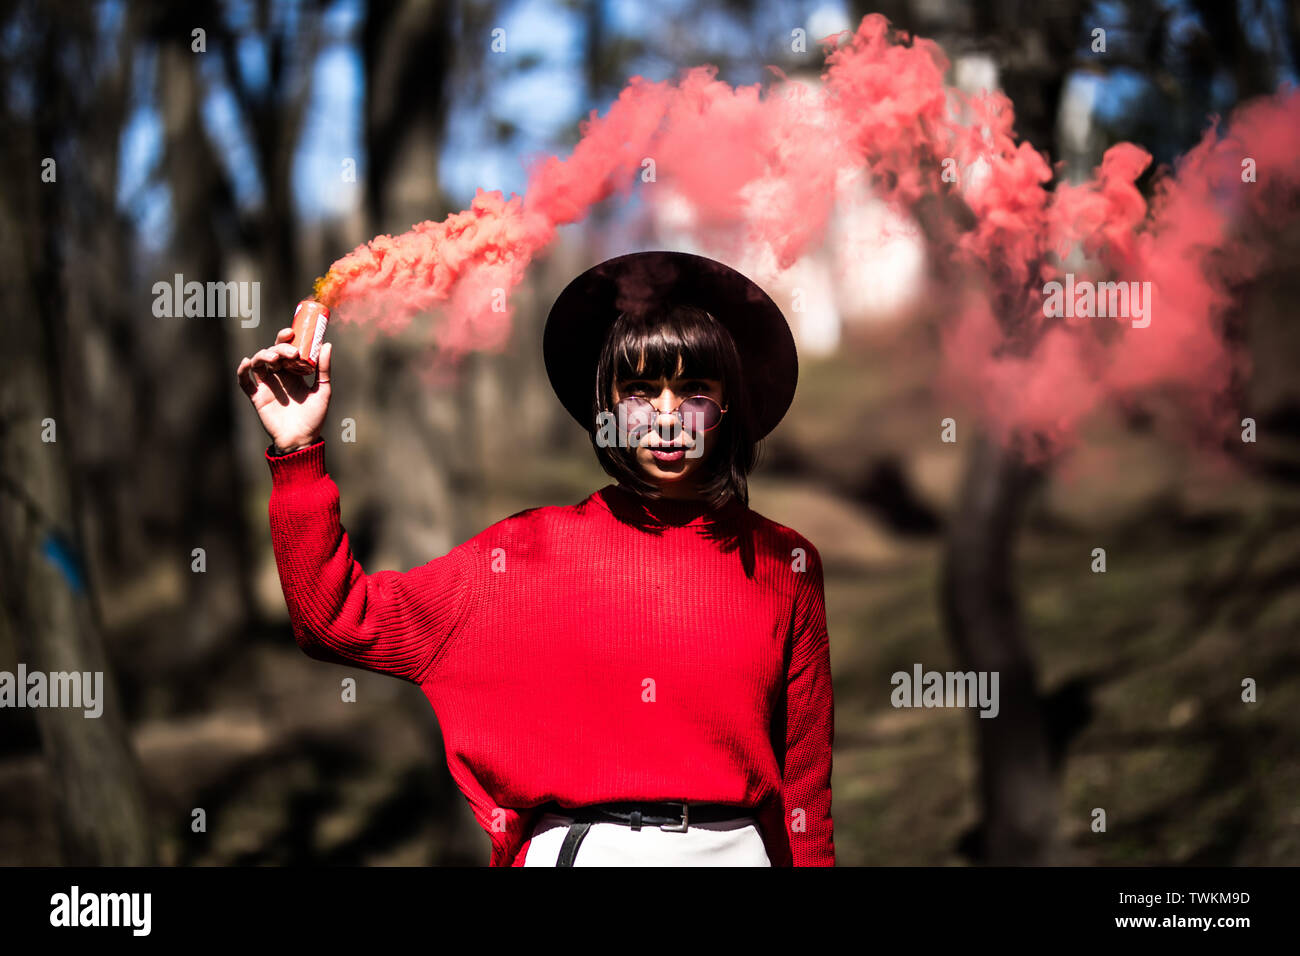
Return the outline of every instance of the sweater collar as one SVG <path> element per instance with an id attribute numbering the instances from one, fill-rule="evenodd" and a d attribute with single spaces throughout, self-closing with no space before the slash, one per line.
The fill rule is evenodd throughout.
<path id="1" fill-rule="evenodd" d="M 713 508 L 705 501 L 698 499 L 650 499 L 620 485 L 611 483 L 598 490 L 595 495 L 615 517 L 625 518 L 637 523 L 665 526 L 718 524 L 733 521 L 746 508 L 733 494 L 719 507 Z"/>

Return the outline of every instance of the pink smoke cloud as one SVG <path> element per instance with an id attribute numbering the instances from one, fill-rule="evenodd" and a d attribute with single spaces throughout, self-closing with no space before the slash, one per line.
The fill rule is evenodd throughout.
<path id="1" fill-rule="evenodd" d="M 844 173 L 868 173 L 873 193 L 907 215 L 928 214 L 931 257 L 956 264 L 971 280 L 936 292 L 950 298 L 951 318 L 943 327 L 944 386 L 970 399 L 991 431 L 1007 440 L 1028 432 L 1048 452 L 1068 444 L 1080 423 L 1105 402 L 1154 389 L 1176 389 L 1192 414 L 1211 417 L 1239 362 L 1222 334 L 1230 284 L 1254 276 L 1266 263 L 1266 245 L 1251 239 L 1272 210 L 1293 210 L 1300 183 L 1300 97 L 1293 90 L 1247 104 L 1233 115 L 1226 138 L 1212 125 L 1199 145 L 1158 178 L 1150 207 L 1135 184 L 1152 159 L 1141 147 L 1125 142 L 1109 148 L 1089 182 L 1055 186 L 1047 158 L 1014 137 L 1014 105 L 1000 92 L 966 96 L 943 84 L 948 62 L 939 46 L 923 38 L 899 44 L 883 16 L 871 15 L 827 59 L 821 86 L 729 87 L 709 65 L 685 71 L 675 84 L 633 77 L 603 117 L 594 113 L 581 124 L 582 138 L 568 158 L 544 157 L 531 164 L 524 198 L 480 190 L 467 211 L 372 240 L 337 261 L 317 284 L 317 294 L 341 319 L 398 331 L 417 314 L 437 310 L 436 343 L 446 356 L 501 347 L 511 326 L 510 293 L 562 225 L 582 220 L 596 203 L 636 188 L 649 204 L 674 199 L 689 202 L 701 243 L 722 259 L 761 249 L 784 269 L 823 240 L 837 200 L 836 183 Z M 1120 281 L 1151 284 L 1150 325 L 1135 328 L 1127 317 L 1059 318 L 1045 312 L 1044 285 L 1069 271 L 1080 282 Z M 969 222 L 932 214 L 955 197 L 970 211 Z M 1258 182 L 1242 181 L 1244 158 L 1256 161 Z M 1084 264 L 1066 270 L 1072 252 Z"/>

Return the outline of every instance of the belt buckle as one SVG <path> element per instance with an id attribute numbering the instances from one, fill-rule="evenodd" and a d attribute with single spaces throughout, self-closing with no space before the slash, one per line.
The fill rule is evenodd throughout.
<path id="1" fill-rule="evenodd" d="M 682 812 L 682 819 L 680 823 L 662 824 L 659 828 L 664 831 L 677 832 L 687 832 L 688 828 L 689 812 L 689 808 L 687 803 L 681 802 Z"/>

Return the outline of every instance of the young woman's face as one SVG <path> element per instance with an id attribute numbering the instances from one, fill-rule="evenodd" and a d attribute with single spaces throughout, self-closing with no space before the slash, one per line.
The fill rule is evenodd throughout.
<path id="1" fill-rule="evenodd" d="M 699 471 L 709 452 L 711 440 L 719 434 L 719 429 L 693 434 L 680 428 L 680 422 L 674 411 L 683 400 L 698 395 L 708 396 L 721 406 L 726 407 L 720 380 L 707 378 L 679 377 L 653 380 L 646 378 L 621 378 L 614 385 L 614 400 L 616 404 L 629 396 L 637 396 L 651 403 L 659 413 L 652 428 L 635 450 L 636 460 L 646 478 L 657 484 L 665 495 L 686 494 L 691 484 L 690 479 Z"/>

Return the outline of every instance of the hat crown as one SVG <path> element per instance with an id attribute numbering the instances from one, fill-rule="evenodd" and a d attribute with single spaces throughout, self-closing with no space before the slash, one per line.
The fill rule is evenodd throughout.
<path id="1" fill-rule="evenodd" d="M 610 328 L 622 312 L 645 313 L 672 303 L 691 304 L 707 310 L 730 332 L 739 354 L 756 440 L 766 436 L 781 420 L 792 401 L 799 371 L 794 340 L 782 311 L 758 285 L 738 271 L 718 261 L 691 253 L 656 250 L 616 256 L 593 266 L 572 280 L 556 299 L 549 314 L 543 336 L 544 359 L 552 387 L 568 412 L 589 432 L 597 427 L 592 417 L 596 366 Z"/>

